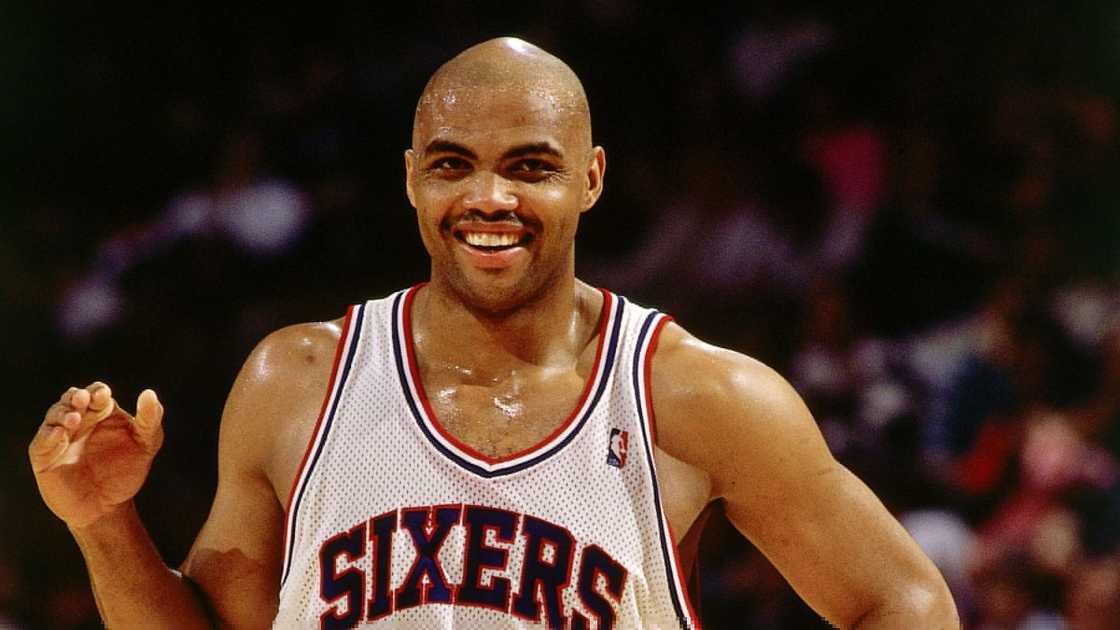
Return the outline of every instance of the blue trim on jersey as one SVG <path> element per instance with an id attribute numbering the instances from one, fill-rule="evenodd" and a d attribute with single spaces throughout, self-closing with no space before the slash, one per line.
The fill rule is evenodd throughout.
<path id="1" fill-rule="evenodd" d="M 604 329 L 602 334 L 610 334 L 604 342 L 602 367 L 598 374 L 598 382 L 583 415 L 577 420 L 575 428 L 561 441 L 540 454 L 522 462 L 506 466 L 495 464 L 496 468 L 488 469 L 467 460 L 441 442 L 431 431 L 425 422 L 421 405 L 413 396 L 408 383 L 407 361 L 402 342 L 411 343 L 411 339 L 403 341 L 403 330 L 400 325 L 402 303 L 407 291 L 398 294 L 394 300 L 392 323 L 392 343 L 399 379 L 409 408 L 418 426 L 430 443 L 443 455 L 466 470 L 484 478 L 494 478 L 519 472 L 546 460 L 561 450 L 578 435 L 595 409 L 606 388 L 614 364 L 625 299 L 612 293 L 615 303 L 614 323 L 609 331 Z"/>
<path id="2" fill-rule="evenodd" d="M 351 318 L 351 339 L 335 380 L 333 396 L 330 391 L 326 394 L 332 397 L 324 411 L 323 426 L 314 451 L 308 462 L 302 478 L 302 482 L 290 511 L 291 532 L 285 532 L 289 537 L 286 556 L 287 560 L 281 580 L 282 589 L 291 571 L 295 540 L 295 531 L 298 521 L 299 508 L 318 460 L 321 455 L 335 417 L 338 402 L 349 375 L 363 324 L 366 304 L 364 303 L 356 309 Z"/>
<path id="3" fill-rule="evenodd" d="M 643 323 L 638 336 L 632 371 L 633 385 L 639 422 L 642 432 L 648 466 L 653 483 L 653 494 L 657 516 L 657 521 L 664 564 L 668 579 L 671 598 L 675 611 L 683 628 L 691 627 L 690 618 L 676 588 L 672 552 L 669 547 L 672 543 L 664 526 L 662 505 L 657 477 L 655 470 L 652 441 L 648 433 L 644 401 L 641 394 L 641 382 L 644 366 L 642 357 L 647 338 L 653 325 L 662 314 L 655 311 L 649 314 Z"/>

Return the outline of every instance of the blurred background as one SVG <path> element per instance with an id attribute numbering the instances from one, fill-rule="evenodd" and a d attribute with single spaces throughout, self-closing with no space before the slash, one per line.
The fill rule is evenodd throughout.
<path id="1" fill-rule="evenodd" d="M 217 423 L 226 392 L 247 352 L 269 331 L 293 322 L 338 318 L 346 306 L 425 279 L 428 267 L 403 190 L 402 158 L 416 98 L 433 69 L 465 47 L 496 35 L 517 34 L 563 57 L 583 79 L 591 102 L 595 139 L 609 151 L 605 195 L 581 226 L 579 276 L 665 310 L 701 338 L 756 356 L 786 374 L 809 403 L 835 455 L 869 483 L 943 570 L 969 628 L 1116 628 L 1120 621 L 1120 198 L 1117 98 L 1120 94 L 1120 7 L 1107 2 L 1020 2 L 1000 6 L 838 9 L 826 2 L 693 3 L 685 13 L 654 11 L 633 0 L 583 0 L 540 7 L 486 9 L 451 1 L 420 8 L 357 3 L 311 10 L 206 8 L 175 0 L 139 13 L 106 7 L 60 10 L 4 3 L 0 24 L 0 355 L 9 403 L 0 431 L 4 477 L 0 495 L 0 628 L 98 628 L 84 567 L 68 532 L 39 501 L 25 451 L 46 407 L 67 387 L 105 379 L 125 401 L 153 386 L 167 405 L 167 442 L 137 503 L 156 543 L 171 564 L 179 563 L 207 513 L 215 484 Z M 759 554 L 719 518 L 703 539 L 701 615 L 709 628 L 824 628 Z"/>

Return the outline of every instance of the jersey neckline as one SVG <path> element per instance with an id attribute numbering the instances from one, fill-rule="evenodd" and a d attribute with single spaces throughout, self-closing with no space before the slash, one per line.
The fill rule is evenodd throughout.
<path id="1" fill-rule="evenodd" d="M 416 294 L 424 285 L 420 284 L 399 293 L 393 301 L 392 342 L 396 365 L 405 400 L 420 430 L 435 449 L 461 467 L 479 476 L 488 478 L 511 474 L 533 466 L 551 457 L 572 441 L 586 423 L 605 391 L 615 361 L 624 299 L 604 289 L 599 289 L 604 299 L 597 328 L 598 339 L 594 367 L 585 384 L 579 400 L 565 420 L 545 438 L 531 447 L 504 457 L 491 457 L 460 441 L 443 426 L 431 406 L 419 375 L 412 334 L 411 307 Z"/>

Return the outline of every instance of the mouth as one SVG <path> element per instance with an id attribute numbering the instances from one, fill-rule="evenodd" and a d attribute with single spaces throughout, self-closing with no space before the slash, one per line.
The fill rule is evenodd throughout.
<path id="1" fill-rule="evenodd" d="M 533 240 L 533 235 L 522 228 L 510 229 L 506 228 L 496 229 L 490 226 L 483 228 L 472 226 L 461 226 L 452 230 L 453 236 L 461 243 L 473 250 L 483 253 L 497 253 L 510 250 L 528 245 Z"/>
<path id="2" fill-rule="evenodd" d="M 527 245 L 533 241 L 533 233 L 522 224 L 498 223 L 462 222 L 452 228 L 451 232 L 465 256 L 464 262 L 477 269 L 492 273 L 498 273 L 512 268 L 527 261 L 529 257 L 529 250 Z"/>

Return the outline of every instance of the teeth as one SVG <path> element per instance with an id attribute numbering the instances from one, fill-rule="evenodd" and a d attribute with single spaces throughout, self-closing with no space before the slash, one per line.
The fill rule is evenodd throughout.
<path id="1" fill-rule="evenodd" d="M 514 245 L 519 241 L 518 236 L 514 234 L 502 233 L 501 234 L 484 232 L 464 232 L 464 240 L 469 244 L 473 246 L 484 247 L 505 247 Z"/>

